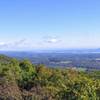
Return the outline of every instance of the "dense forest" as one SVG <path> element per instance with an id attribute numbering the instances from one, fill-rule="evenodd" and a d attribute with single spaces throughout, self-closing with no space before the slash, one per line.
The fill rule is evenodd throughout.
<path id="1" fill-rule="evenodd" d="M 43 65 L 36 65 L 32 64 L 29 60 L 19 60 L 2 55 L 0 55 L 0 100 L 100 100 L 100 71 L 97 70 L 93 71 L 80 71 L 76 69 L 57 68 L 50 68 Z"/>

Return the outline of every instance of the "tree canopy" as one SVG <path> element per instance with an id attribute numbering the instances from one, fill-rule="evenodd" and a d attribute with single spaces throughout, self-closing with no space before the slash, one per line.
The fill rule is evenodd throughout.
<path id="1" fill-rule="evenodd" d="M 100 100 L 100 71 L 91 71 L 91 72 L 75 70 L 76 69 L 57 68 L 50 68 L 43 65 L 34 65 L 28 60 L 19 61 L 13 58 L 10 58 L 2 55 L 1 57 L 0 55 L 0 100 Z"/>

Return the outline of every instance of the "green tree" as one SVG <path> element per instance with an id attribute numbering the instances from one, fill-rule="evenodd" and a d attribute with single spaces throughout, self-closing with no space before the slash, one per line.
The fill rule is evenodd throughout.
<path id="1" fill-rule="evenodd" d="M 19 65 L 21 69 L 21 73 L 22 79 L 20 82 L 20 84 L 23 88 L 28 89 L 31 87 L 32 82 L 35 75 L 35 68 L 32 63 L 28 60 L 25 60 L 21 61 Z"/>

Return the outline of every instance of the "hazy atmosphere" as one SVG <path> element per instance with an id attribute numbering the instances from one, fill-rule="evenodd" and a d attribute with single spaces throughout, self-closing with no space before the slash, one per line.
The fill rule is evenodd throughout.
<path id="1" fill-rule="evenodd" d="M 100 24 L 100 1 L 98 0 L 1 0 L 0 3 L 0 50 L 22 50 L 45 49 L 49 48 L 47 49 L 68 48 L 99 48 L 100 46 L 100 32 L 99 28 Z"/>

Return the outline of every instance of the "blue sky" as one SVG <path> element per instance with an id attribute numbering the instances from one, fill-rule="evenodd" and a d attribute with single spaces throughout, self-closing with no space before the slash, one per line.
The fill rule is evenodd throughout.
<path id="1" fill-rule="evenodd" d="M 73 48 L 100 48 L 100 0 L 0 0 L 0 50 L 27 50 L 40 49 L 44 49 Z"/>

